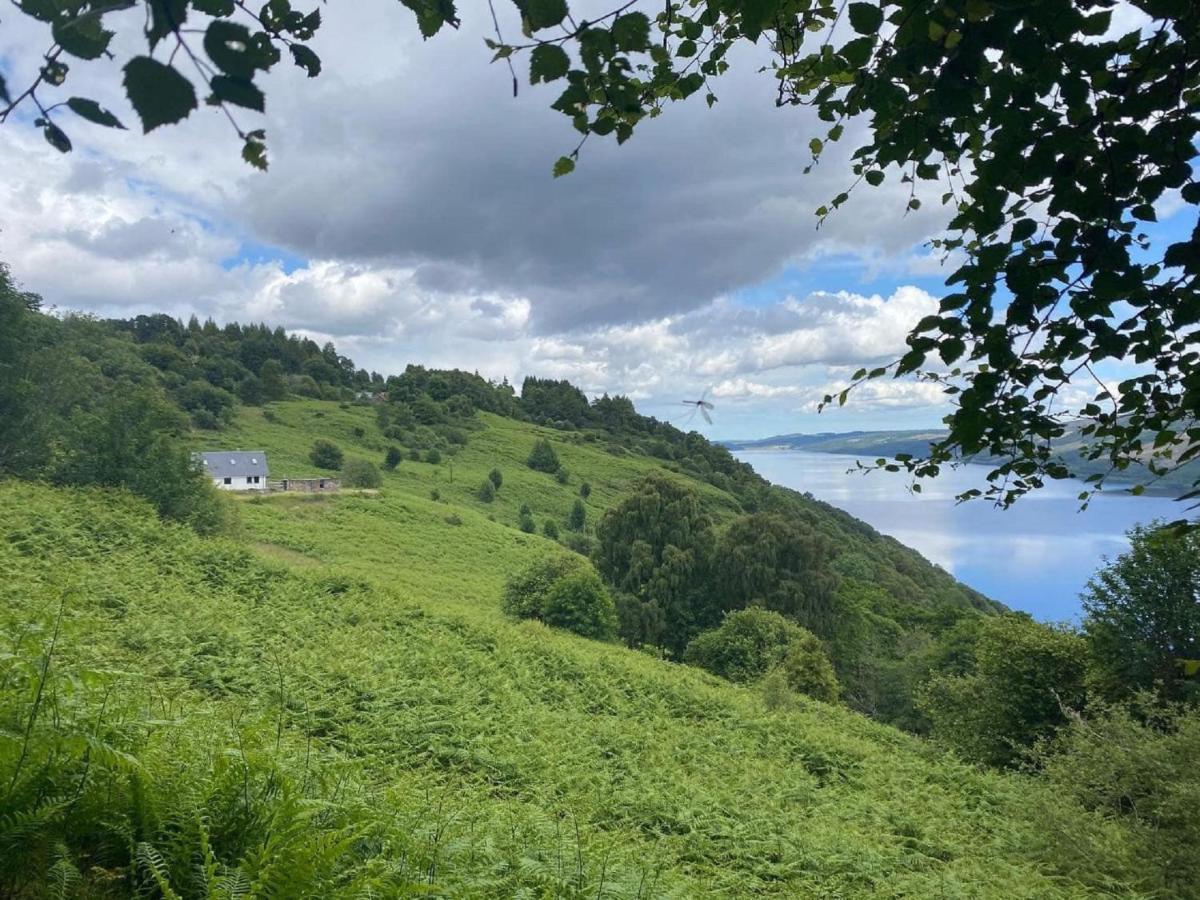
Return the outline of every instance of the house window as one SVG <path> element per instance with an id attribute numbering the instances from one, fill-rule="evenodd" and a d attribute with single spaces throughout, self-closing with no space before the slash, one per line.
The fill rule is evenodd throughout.
<path id="1" fill-rule="evenodd" d="M 319 486 L 320 490 L 325 488 L 325 483 L 323 480 L 319 482 Z"/>
<path id="2" fill-rule="evenodd" d="M 232 478 L 230 477 L 224 477 L 223 482 L 226 485 L 231 485 L 232 483 Z"/>
<path id="3" fill-rule="evenodd" d="M 260 476 L 254 476 L 253 479 L 253 483 L 255 484 L 259 484 L 260 482 Z"/>
<path id="4" fill-rule="evenodd" d="M 246 482 L 247 484 L 251 484 L 253 483 L 253 479 L 250 475 L 246 477 Z"/>

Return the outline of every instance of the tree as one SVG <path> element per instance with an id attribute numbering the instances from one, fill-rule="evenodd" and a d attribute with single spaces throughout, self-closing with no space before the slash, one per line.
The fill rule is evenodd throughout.
<path id="1" fill-rule="evenodd" d="M 543 438 L 536 441 L 527 460 L 529 468 L 539 471 L 550 473 L 558 471 L 560 464 L 557 455 L 549 441 Z"/>
<path id="2" fill-rule="evenodd" d="M 775 612 L 758 608 L 750 608 L 729 613 L 717 628 L 702 633 L 689 643 L 683 655 L 684 661 L 735 682 L 753 682 L 777 669 L 791 690 L 826 700 L 835 700 L 838 692 L 836 677 L 821 642 L 810 632 Z"/>
<path id="3" fill-rule="evenodd" d="M 486 503 L 492 503 L 495 497 L 495 489 L 493 481 L 486 477 L 482 482 L 476 493 L 479 500 Z"/>
<path id="4" fill-rule="evenodd" d="M 270 359 L 265 361 L 258 371 L 258 378 L 263 384 L 263 396 L 268 400 L 287 400 L 288 392 L 288 383 L 283 377 L 283 367 L 277 359 Z"/>
<path id="5" fill-rule="evenodd" d="M 587 561 L 576 555 L 557 552 L 537 559 L 522 571 L 509 575 L 502 594 L 501 607 L 506 614 L 515 618 L 540 618 L 551 588 L 559 579 L 588 567 Z"/>
<path id="6" fill-rule="evenodd" d="M 544 536 L 552 540 L 557 540 L 559 536 L 559 529 L 556 523 L 553 519 L 546 519 L 543 524 L 543 532 Z"/>
<path id="7" fill-rule="evenodd" d="M 241 402 L 249 406 L 261 406 L 267 400 L 260 378 L 250 374 L 237 385 L 237 394 Z"/>
<path id="8" fill-rule="evenodd" d="M 399 465 L 403 459 L 403 453 L 399 447 L 394 446 L 390 446 L 387 451 L 385 456 L 384 467 L 390 471 L 394 471 Z"/>
<path id="9" fill-rule="evenodd" d="M 1129 533 L 1131 548 L 1096 574 L 1081 596 L 1085 614 L 1083 629 L 1091 647 L 1091 679 L 1104 696 L 1116 700 L 1142 690 L 1160 688 L 1166 697 L 1177 699 L 1194 689 L 1194 682 L 1184 680 L 1180 666 L 1184 660 L 1200 660 L 1200 534 L 1168 528 L 1139 526 Z"/>
<path id="10" fill-rule="evenodd" d="M 369 461 L 355 458 L 348 460 L 342 468 L 341 476 L 343 485 L 347 487 L 372 489 L 381 486 L 381 475 L 375 464 Z"/>
<path id="11" fill-rule="evenodd" d="M 586 500 L 590 495 L 592 489 L 590 483 L 586 481 L 580 483 L 579 492 L 580 497 Z"/>
<path id="12" fill-rule="evenodd" d="M 534 534 L 537 530 L 535 521 L 531 513 L 527 512 L 523 512 L 519 514 L 518 527 L 523 533 L 530 534 Z"/>
<path id="13" fill-rule="evenodd" d="M 586 523 L 586 508 L 581 500 L 576 497 L 569 514 L 567 523 L 567 527 L 576 532 L 583 531 Z"/>
<path id="14" fill-rule="evenodd" d="M 436 448 L 430 448 L 425 455 L 426 462 L 433 465 L 439 465 L 442 460 L 441 452 Z"/>
<path id="15" fill-rule="evenodd" d="M 994 765 L 1017 763 L 1036 742 L 1049 737 L 1068 720 L 1066 710 L 1082 708 L 1085 696 L 1084 683 L 1088 651 L 1084 639 L 1069 630 L 1043 625 L 1026 618 L 1012 615 L 984 620 L 975 648 L 973 670 L 963 675 L 936 674 L 918 689 L 918 705 L 931 721 L 932 733 L 971 759 Z"/>
<path id="16" fill-rule="evenodd" d="M 503 482 L 503 476 L 501 471 L 497 468 L 493 468 L 488 475 L 490 481 L 496 490 L 499 490 Z"/>
<path id="17" fill-rule="evenodd" d="M 1200 223 L 1189 239 L 1159 240 L 1147 229 L 1164 197 L 1200 205 L 1192 149 L 1200 127 L 1200 16 L 1189 0 L 1130 0 L 1150 21 L 1145 28 L 1113 33 L 1113 0 L 956 0 L 935 4 L 909 0 L 860 0 L 848 3 L 729 0 L 693 6 L 633 0 L 604 13 L 573 16 L 567 2 L 517 3 L 524 43 L 490 40 L 494 60 L 504 60 L 517 87 L 515 61 L 527 60 L 530 81 L 565 84 L 554 105 L 582 135 L 628 140 L 643 120 L 660 114 L 667 102 L 702 95 L 710 106 L 739 43 L 764 41 L 772 53 L 770 89 L 780 106 L 813 106 L 824 125 L 809 141 L 813 168 L 827 147 L 847 135 L 865 135 L 850 159 L 849 186 L 815 211 L 820 222 L 846 203 L 852 192 L 897 179 L 908 188 L 907 209 L 921 207 L 918 185 L 926 184 L 948 210 L 935 248 L 958 262 L 939 312 L 916 324 L 902 358 L 856 375 L 838 403 L 867 379 L 918 374 L 942 385 L 956 404 L 947 437 L 932 444 L 928 454 L 891 463 L 927 478 L 958 457 L 988 454 L 998 461 L 987 492 L 1006 503 L 1070 471 L 1051 444 L 1078 420 L 1086 457 L 1120 471 L 1148 463 L 1152 471 L 1179 465 L 1200 454 L 1195 367 L 1200 269 Z M 286 54 L 312 77 L 322 66 L 309 44 L 322 19 L 280 0 L 256 14 L 243 4 L 179 0 L 147 4 L 146 50 L 122 65 L 124 90 L 146 131 L 184 119 L 204 100 L 230 117 L 248 164 L 266 168 L 265 131 L 236 125 L 238 108 L 264 109 L 259 78 Z M 51 104 L 48 93 L 78 81 L 66 59 L 94 59 L 134 43 L 113 40 L 111 13 L 123 6 L 23 3 L 16 9 L 46 24 L 52 46 L 27 88 L 0 82 L 0 122 L 25 103 L 39 110 L 33 121 L 53 147 L 66 153 L 73 146 L 63 127 L 67 111 L 100 126 L 123 128 L 119 118 L 84 95 Z M 460 22 L 455 3 L 405 0 L 425 38 Z M 587 406 L 549 383 L 534 383 L 529 404 L 586 419 Z M 1114 389 L 1098 383 L 1097 364 L 1130 359 L 1142 365 Z M 555 176 L 574 170 L 582 143 L 552 165 Z M 1066 388 L 1097 384 L 1093 399 L 1072 403 Z"/>
<path id="18" fill-rule="evenodd" d="M 596 527 L 595 563 L 602 576 L 614 589 L 656 606 L 665 618 L 664 645 L 679 652 L 696 633 L 720 622 L 707 603 L 707 573 L 714 542 L 711 518 L 703 511 L 698 494 L 683 483 L 654 472 L 636 482 L 627 498 L 604 514 Z"/>
<path id="19" fill-rule="evenodd" d="M 309 459 L 315 467 L 333 470 L 341 469 L 343 462 L 343 452 L 337 445 L 327 439 L 318 439 L 313 444 L 309 454 Z"/>
<path id="20" fill-rule="evenodd" d="M 833 637 L 838 625 L 835 596 L 838 585 L 837 575 L 830 567 L 832 549 L 826 541 L 798 520 L 773 513 L 758 513 L 735 520 L 718 541 L 716 553 L 721 565 L 714 567 L 713 579 L 716 598 L 723 610 L 738 609 L 753 605 L 775 610 L 827 638 Z"/>

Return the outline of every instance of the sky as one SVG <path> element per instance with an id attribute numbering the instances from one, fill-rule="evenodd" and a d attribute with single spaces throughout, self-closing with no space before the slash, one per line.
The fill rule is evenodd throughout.
<path id="1" fill-rule="evenodd" d="M 934 310 L 948 267 L 925 247 L 946 220 L 934 185 L 919 212 L 904 214 L 907 191 L 893 176 L 880 188 L 857 193 L 818 230 L 814 210 L 851 183 L 846 155 L 855 147 L 853 127 L 807 176 L 808 141 L 826 130 L 807 109 L 774 107 L 773 83 L 750 48 L 743 48 L 717 89 L 718 104 L 677 103 L 623 146 L 589 140 L 574 174 L 554 180 L 550 167 L 579 139 L 564 117 L 548 108 L 558 90 L 525 85 L 514 99 L 509 74 L 483 46 L 491 19 L 464 4 L 464 27 L 423 43 L 411 15 L 394 0 L 358 0 L 322 6 L 325 22 L 314 43 L 325 72 L 313 81 L 283 62 L 265 80 L 267 115 L 240 114 L 242 128 L 266 127 L 271 167 L 264 175 L 241 162 L 239 140 L 217 110 L 201 109 L 184 122 L 142 136 L 111 62 L 75 63 L 64 97 L 83 88 L 132 127 L 127 133 L 70 121 L 74 152 L 60 156 L 26 120 L 0 126 L 0 256 L 20 282 L 56 308 L 120 317 L 157 312 L 227 321 L 264 321 L 335 345 L 360 366 L 389 375 L 411 363 L 471 370 L 518 383 L 526 375 L 567 378 L 589 394 L 626 393 L 643 413 L 674 421 L 688 413 L 680 401 L 706 394 L 715 403 L 714 424 L 687 422 L 714 439 L 761 437 L 780 433 L 935 427 L 949 410 L 937 387 L 913 381 L 873 381 L 843 408 L 816 414 L 819 399 L 842 388 L 854 370 L 897 358 L 911 325 Z M 0 29 L 0 69 L 13 87 L 34 70 L 48 40 L 39 26 L 11 13 Z M 131 20 L 130 37 L 122 49 L 139 52 L 140 20 Z"/>

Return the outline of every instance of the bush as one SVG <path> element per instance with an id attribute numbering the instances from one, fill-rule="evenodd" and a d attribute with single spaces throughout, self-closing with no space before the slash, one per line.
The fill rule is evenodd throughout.
<path id="1" fill-rule="evenodd" d="M 528 534 L 532 534 L 536 532 L 536 524 L 531 514 L 524 514 L 519 517 L 518 527 L 521 531 Z"/>
<path id="2" fill-rule="evenodd" d="M 454 526 L 461 526 L 463 522 L 462 518 L 457 513 L 453 513 L 446 516 L 444 520 L 447 524 Z"/>
<path id="3" fill-rule="evenodd" d="M 493 468 L 489 474 L 488 477 L 496 490 L 501 488 L 503 480 L 503 476 L 501 472 L 498 468 Z"/>
<path id="4" fill-rule="evenodd" d="M 408 450 L 408 456 L 411 461 L 421 461 L 421 454 L 419 450 L 415 447 Z"/>
<path id="5" fill-rule="evenodd" d="M 564 485 L 569 482 L 569 471 L 561 467 L 555 472 L 555 478 L 558 483 Z"/>
<path id="6" fill-rule="evenodd" d="M 780 661 L 767 676 L 778 674 L 790 690 L 827 702 L 837 702 L 840 689 L 833 666 L 820 640 L 810 632 L 802 629 L 803 633 L 798 639 L 793 639 Z"/>
<path id="7" fill-rule="evenodd" d="M 557 580 L 588 565 L 586 561 L 568 554 L 555 553 L 538 559 L 520 573 L 510 575 L 506 582 L 501 603 L 503 613 L 516 618 L 541 618 L 550 589 Z"/>
<path id="8" fill-rule="evenodd" d="M 313 465 L 319 468 L 334 470 L 341 469 L 343 462 L 343 452 L 336 444 L 324 439 L 317 439 L 310 450 L 309 458 Z"/>
<path id="9" fill-rule="evenodd" d="M 393 446 L 388 449 L 385 457 L 384 466 L 388 471 L 394 471 L 403 459 L 403 454 L 400 448 Z"/>
<path id="10" fill-rule="evenodd" d="M 378 488 L 381 483 L 381 475 L 375 464 L 369 461 L 360 459 L 351 459 L 345 463 L 341 475 L 343 485 L 347 487 L 362 488 Z"/>
<path id="11" fill-rule="evenodd" d="M 573 531 L 580 532 L 584 530 L 586 519 L 586 509 L 582 500 L 577 498 L 574 502 L 568 517 L 567 526 Z"/>
<path id="12" fill-rule="evenodd" d="M 551 519 L 546 519 L 543 524 L 543 534 L 548 538 L 555 540 L 557 540 L 559 536 L 559 530 L 557 524 Z"/>
<path id="13" fill-rule="evenodd" d="M 532 511 L 530 506 L 526 503 L 522 503 L 519 509 L 519 516 L 523 517 L 532 515 Z"/>
<path id="14" fill-rule="evenodd" d="M 969 670 L 962 674 L 938 673 L 921 685 L 917 692 L 917 707 L 930 719 L 933 734 L 973 760 L 994 765 L 1017 764 L 1029 748 L 1068 721 L 1063 708 L 1079 709 L 1083 704 L 1087 649 L 1084 638 L 1066 629 L 1044 625 L 1017 615 L 990 618 L 982 624 Z"/>
<path id="15" fill-rule="evenodd" d="M 484 479 L 477 491 L 477 498 L 483 502 L 488 503 L 493 502 L 495 495 L 495 488 L 492 479 Z"/>
<path id="16" fill-rule="evenodd" d="M 558 579 L 551 587 L 545 599 L 542 618 L 548 625 L 565 629 L 585 637 L 605 641 L 616 640 L 618 620 L 614 603 L 598 574 L 589 566 Z"/>
<path id="17" fill-rule="evenodd" d="M 590 495 L 592 489 L 590 483 L 584 480 L 579 487 L 579 493 L 580 497 L 586 500 Z"/>
<path id="18" fill-rule="evenodd" d="M 435 488 L 430 491 L 430 498 L 435 502 L 441 501 L 440 492 L 438 489 Z"/>
<path id="19" fill-rule="evenodd" d="M 557 455 L 549 441 L 545 439 L 540 439 L 535 442 L 527 461 L 527 465 L 532 469 L 549 473 L 555 472 L 561 467 Z"/>
<path id="20" fill-rule="evenodd" d="M 431 448 L 426 452 L 425 459 L 426 462 L 433 465 L 439 465 L 442 461 L 442 456 L 440 452 L 437 448 Z"/>
<path id="21" fill-rule="evenodd" d="M 735 682 L 747 682 L 756 680 L 781 663 L 793 644 L 808 646 L 807 639 L 817 640 L 812 634 L 776 612 L 753 607 L 729 613 L 718 628 L 701 633 L 687 645 L 683 657 L 684 661 L 705 669 L 719 676 Z"/>
<path id="22" fill-rule="evenodd" d="M 356 426 L 352 428 L 352 433 L 356 439 L 361 439 L 365 437 L 365 430 L 360 426 Z"/>
<path id="23" fill-rule="evenodd" d="M 568 532 L 563 536 L 562 543 L 569 549 L 576 553 L 586 557 L 590 557 L 594 548 L 594 542 L 592 538 L 586 534 L 574 532 Z"/>
<path id="24" fill-rule="evenodd" d="M 555 627 L 563 628 L 584 636 L 602 640 L 614 640 L 617 632 L 617 618 L 615 606 L 597 573 L 587 561 L 577 556 L 557 553 L 538 560 L 522 572 L 509 578 L 502 599 L 502 608 L 506 614 L 518 618 L 535 618 Z"/>

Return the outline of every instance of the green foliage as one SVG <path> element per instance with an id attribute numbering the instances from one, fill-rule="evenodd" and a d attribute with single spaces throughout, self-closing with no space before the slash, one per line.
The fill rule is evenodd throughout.
<path id="1" fill-rule="evenodd" d="M 552 473 L 558 471 L 560 467 L 559 459 L 553 447 L 548 440 L 542 438 L 535 442 L 527 460 L 528 467 L 537 471 Z"/>
<path id="2" fill-rule="evenodd" d="M 410 461 L 421 461 L 421 455 L 420 451 L 416 448 L 411 448 L 408 454 Z"/>
<path id="3" fill-rule="evenodd" d="M 1119 841 L 1095 828 L 1079 827 L 1079 814 L 1058 804 L 1047 805 L 1045 837 L 1052 853 L 1085 869 L 1084 859 L 1092 859 L 1106 877 L 1129 884 L 1145 895 L 1193 897 L 1200 882 L 1200 860 L 1195 851 L 1200 839 L 1200 819 L 1195 813 L 1200 797 L 1200 778 L 1195 763 L 1200 757 L 1200 716 L 1195 709 L 1159 705 L 1158 700 L 1144 695 L 1129 705 L 1094 705 L 1084 716 L 1073 715 L 1053 740 L 1038 747 L 1037 759 L 1045 786 L 1058 797 L 1067 798 L 1099 820 L 1117 826 Z M 1103 878 L 1096 878 L 1096 888 L 1102 887 Z"/>
<path id="4" fill-rule="evenodd" d="M 552 519 L 546 519 L 543 524 L 543 534 L 548 538 L 552 540 L 557 540 L 559 537 L 559 529 L 557 523 Z"/>
<path id="5" fill-rule="evenodd" d="M 491 503 L 495 498 L 495 488 L 493 480 L 489 478 L 485 478 L 476 492 L 478 499 L 486 503 Z"/>
<path id="6" fill-rule="evenodd" d="M 702 633 L 689 643 L 683 655 L 683 660 L 734 682 L 756 681 L 781 663 L 794 645 L 804 653 L 813 651 L 822 652 L 818 641 L 813 645 L 808 639 L 817 640 L 809 632 L 775 612 L 758 608 L 749 608 L 728 613 L 717 628 Z M 798 678 L 802 667 L 798 659 L 796 667 Z"/>
<path id="7" fill-rule="evenodd" d="M 686 484 L 662 474 L 649 474 L 635 484 L 627 498 L 604 514 L 597 525 L 595 559 L 600 574 L 617 590 L 655 608 L 643 618 L 654 621 L 660 612 L 666 626 L 662 636 L 666 646 L 679 652 L 694 635 L 717 620 L 701 600 L 713 544 L 712 519 L 702 508 L 699 495 Z M 627 634 L 627 638 L 643 644 L 645 639 Z"/>
<path id="8" fill-rule="evenodd" d="M 586 508 L 581 500 L 577 498 L 573 503 L 571 509 L 567 522 L 567 527 L 573 531 L 580 532 L 584 530 L 586 523 Z"/>
<path id="9" fill-rule="evenodd" d="M 425 455 L 425 461 L 432 465 L 439 465 L 442 461 L 442 453 L 436 448 L 430 448 Z"/>
<path id="10" fill-rule="evenodd" d="M 518 522 L 518 527 L 523 533 L 530 534 L 536 533 L 537 528 L 536 523 L 531 513 L 524 512 L 519 515 Z"/>
<path id="11" fill-rule="evenodd" d="M 555 580 L 546 594 L 540 617 L 546 624 L 571 631 L 582 636 L 603 641 L 616 640 L 618 623 L 615 605 L 607 590 L 596 572 L 589 565 L 569 573 Z"/>
<path id="12" fill-rule="evenodd" d="M 398 447 L 394 446 L 390 446 L 387 451 L 384 462 L 384 468 L 388 471 L 394 471 L 399 465 L 403 459 L 403 451 Z"/>
<path id="13" fill-rule="evenodd" d="M 579 496 L 585 500 L 590 496 L 592 488 L 590 482 L 585 481 L 580 484 L 579 491 Z"/>
<path id="14" fill-rule="evenodd" d="M 801 522 L 773 513 L 758 513 L 735 520 L 718 540 L 715 553 L 721 564 L 713 566 L 714 587 L 718 602 L 723 609 L 739 609 L 754 605 L 778 611 L 824 637 L 832 637 L 838 628 L 840 616 L 834 600 L 839 580 L 831 568 L 832 548 L 821 536 Z"/>
<path id="15" fill-rule="evenodd" d="M 313 443 L 309 456 L 309 460 L 315 467 L 331 470 L 337 470 L 342 468 L 344 455 L 341 449 L 331 441 L 324 439 L 319 439 Z"/>
<path id="16" fill-rule="evenodd" d="M 488 478 L 497 491 L 501 488 L 503 481 L 503 475 L 499 468 L 494 467 L 488 474 Z"/>
<path id="17" fill-rule="evenodd" d="M 973 760 L 1001 766 L 1019 761 L 1036 742 L 1049 737 L 1067 721 L 1067 711 L 1083 707 L 1087 648 L 1084 639 L 1071 631 L 1044 625 L 1016 616 L 1006 616 L 983 621 L 974 651 L 972 668 L 963 675 L 935 674 L 918 692 L 918 704 L 931 721 L 933 734 Z"/>
<path id="18" fill-rule="evenodd" d="M 830 703 L 838 700 L 840 689 L 833 666 L 825 649 L 818 638 L 810 632 L 804 632 L 797 638 L 792 639 L 783 655 L 772 671 L 780 674 L 788 688 L 797 693 Z"/>
<path id="19" fill-rule="evenodd" d="M 1131 548 L 1096 574 L 1081 597 L 1085 614 L 1083 630 L 1091 649 L 1091 684 L 1109 699 L 1118 699 L 1141 690 L 1161 690 L 1167 698 L 1178 699 L 1195 691 L 1194 682 L 1184 679 L 1183 662 L 1200 660 L 1200 534 L 1153 526 L 1139 527 L 1129 533 Z"/>
<path id="20" fill-rule="evenodd" d="M 510 575 L 504 586 L 501 607 L 504 613 L 515 618 L 540 618 L 547 602 L 551 588 L 560 580 L 571 574 L 588 570 L 587 561 L 575 555 L 557 553 L 538 558 L 521 572 Z"/>
<path id="21" fill-rule="evenodd" d="M 555 472 L 555 479 L 559 484 L 564 485 L 569 483 L 570 476 L 568 470 L 560 466 Z"/>
<path id="22" fill-rule="evenodd" d="M 381 473 L 373 462 L 357 458 L 352 458 L 343 465 L 341 473 L 342 485 L 346 487 L 371 489 L 380 487 L 382 480 Z"/>

